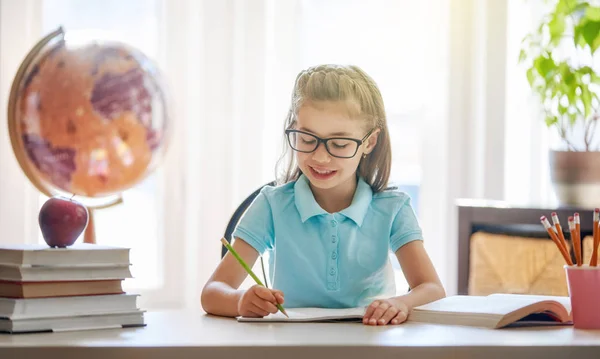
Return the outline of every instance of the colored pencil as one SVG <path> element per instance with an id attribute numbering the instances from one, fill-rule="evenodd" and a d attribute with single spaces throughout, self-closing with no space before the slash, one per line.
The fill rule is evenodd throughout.
<path id="1" fill-rule="evenodd" d="M 576 229 L 575 220 L 573 216 L 568 217 L 568 224 L 571 236 L 571 241 L 572 241 L 575 254 L 576 262 L 577 266 L 581 266 L 582 264 L 581 251 L 581 244 L 578 240 L 578 235 L 577 237 Z"/>
<path id="2" fill-rule="evenodd" d="M 592 254 L 590 262 L 590 266 L 598 266 L 598 250 L 600 243 L 600 232 L 598 228 L 600 219 L 600 208 L 595 208 L 593 219 L 593 245 Z"/>
<path id="3" fill-rule="evenodd" d="M 557 247 L 562 255 L 565 261 L 570 267 L 573 263 L 565 247 L 561 244 L 560 240 L 555 232 L 557 230 L 549 222 L 545 216 L 541 216 L 540 220 L 542 224 L 548 233 L 550 237 Z"/>
<path id="4" fill-rule="evenodd" d="M 566 253 L 569 253 L 569 247 L 564 236 L 562 228 L 560 224 L 559 219 L 556 212 L 551 213 L 553 224 L 556 230 L 556 232 L 560 241 L 560 242 Z"/>
<path id="5" fill-rule="evenodd" d="M 221 238 L 222 243 L 228 250 L 237 260 L 246 271 L 254 280 L 258 285 L 264 286 L 264 285 L 251 269 L 227 241 L 225 238 Z M 285 310 L 281 304 L 277 303 L 276 306 L 286 317 L 289 317 Z"/>
<path id="6" fill-rule="evenodd" d="M 579 213 L 575 212 L 577 213 L 574 213 L 574 222 L 575 228 L 576 242 L 572 243 L 575 248 L 575 255 L 577 256 L 579 252 L 579 259 L 577 259 L 577 264 L 578 266 L 582 264 L 581 241 L 581 227 L 580 222 L 581 224 Z"/>

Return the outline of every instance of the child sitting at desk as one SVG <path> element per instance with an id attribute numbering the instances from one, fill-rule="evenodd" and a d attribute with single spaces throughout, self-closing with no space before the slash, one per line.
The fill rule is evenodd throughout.
<path id="1" fill-rule="evenodd" d="M 391 146 L 382 96 L 375 82 L 357 66 L 321 65 L 302 71 L 297 77 L 293 91 L 291 106 L 285 122 L 285 136 L 290 149 L 286 171 L 277 186 L 265 186 L 243 216 L 233 235 L 233 248 L 251 268 L 259 255 L 269 250 L 270 279 L 274 290 L 256 284 L 247 290 L 237 290 L 248 274 L 231 254 L 227 253 L 203 288 L 200 302 L 207 313 L 224 316 L 264 316 L 278 311 L 276 305 L 285 303 L 286 308 L 302 307 L 340 308 L 366 306 L 363 324 L 374 325 L 398 324 L 404 322 L 412 308 L 445 297 L 445 292 L 422 243 L 422 232 L 407 194 L 387 187 L 391 164 Z M 406 295 L 396 296 L 394 274 L 388 254 L 390 250 L 395 252 L 411 290 Z"/>

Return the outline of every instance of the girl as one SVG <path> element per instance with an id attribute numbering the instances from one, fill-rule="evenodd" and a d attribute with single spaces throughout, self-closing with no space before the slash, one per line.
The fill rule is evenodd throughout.
<path id="1" fill-rule="evenodd" d="M 263 316 L 277 312 L 276 303 L 285 304 L 285 308 L 302 307 L 337 308 L 367 306 L 363 320 L 363 324 L 374 325 L 399 324 L 406 320 L 412 308 L 445 297 L 445 292 L 422 243 L 422 233 L 407 195 L 401 191 L 386 189 L 391 168 L 391 149 L 383 101 L 378 87 L 368 75 L 356 66 L 321 65 L 302 71 L 297 77 L 293 91 L 291 107 L 285 123 L 285 136 L 291 152 L 287 168 L 276 187 L 266 186 L 259 194 L 245 213 L 235 231 L 233 247 L 251 267 L 264 251 L 270 251 L 270 280 L 275 290 L 256 285 L 246 290 L 237 290 L 248 274 L 230 253 L 226 254 L 203 289 L 201 297 L 202 306 L 207 313 L 225 316 Z M 411 290 L 406 295 L 396 296 L 394 275 L 388 252 L 395 252 Z"/>

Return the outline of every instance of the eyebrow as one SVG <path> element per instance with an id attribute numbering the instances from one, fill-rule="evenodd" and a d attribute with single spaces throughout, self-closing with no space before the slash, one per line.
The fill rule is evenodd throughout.
<path id="1" fill-rule="evenodd" d="M 351 136 L 351 134 L 347 132 L 336 132 L 329 134 L 329 136 L 327 137 L 334 136 Z M 304 127 L 300 127 L 299 130 L 309 132 L 314 134 L 316 132 L 311 131 L 311 130 Z"/>

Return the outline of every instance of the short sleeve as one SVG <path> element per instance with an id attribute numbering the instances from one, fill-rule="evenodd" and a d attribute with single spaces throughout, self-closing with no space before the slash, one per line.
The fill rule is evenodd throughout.
<path id="1" fill-rule="evenodd" d="M 390 246 L 392 251 L 395 252 L 401 247 L 411 241 L 416 240 L 422 240 L 422 230 L 418 222 L 417 217 L 411 204 L 410 197 L 406 196 L 401 203 L 393 221 L 392 226 L 390 240 Z"/>
<path id="2" fill-rule="evenodd" d="M 263 188 L 242 216 L 236 228 L 233 233 L 233 237 L 237 237 L 245 241 L 261 254 L 267 250 L 273 248 L 274 229 L 272 212 L 270 204 L 266 196 Z"/>

